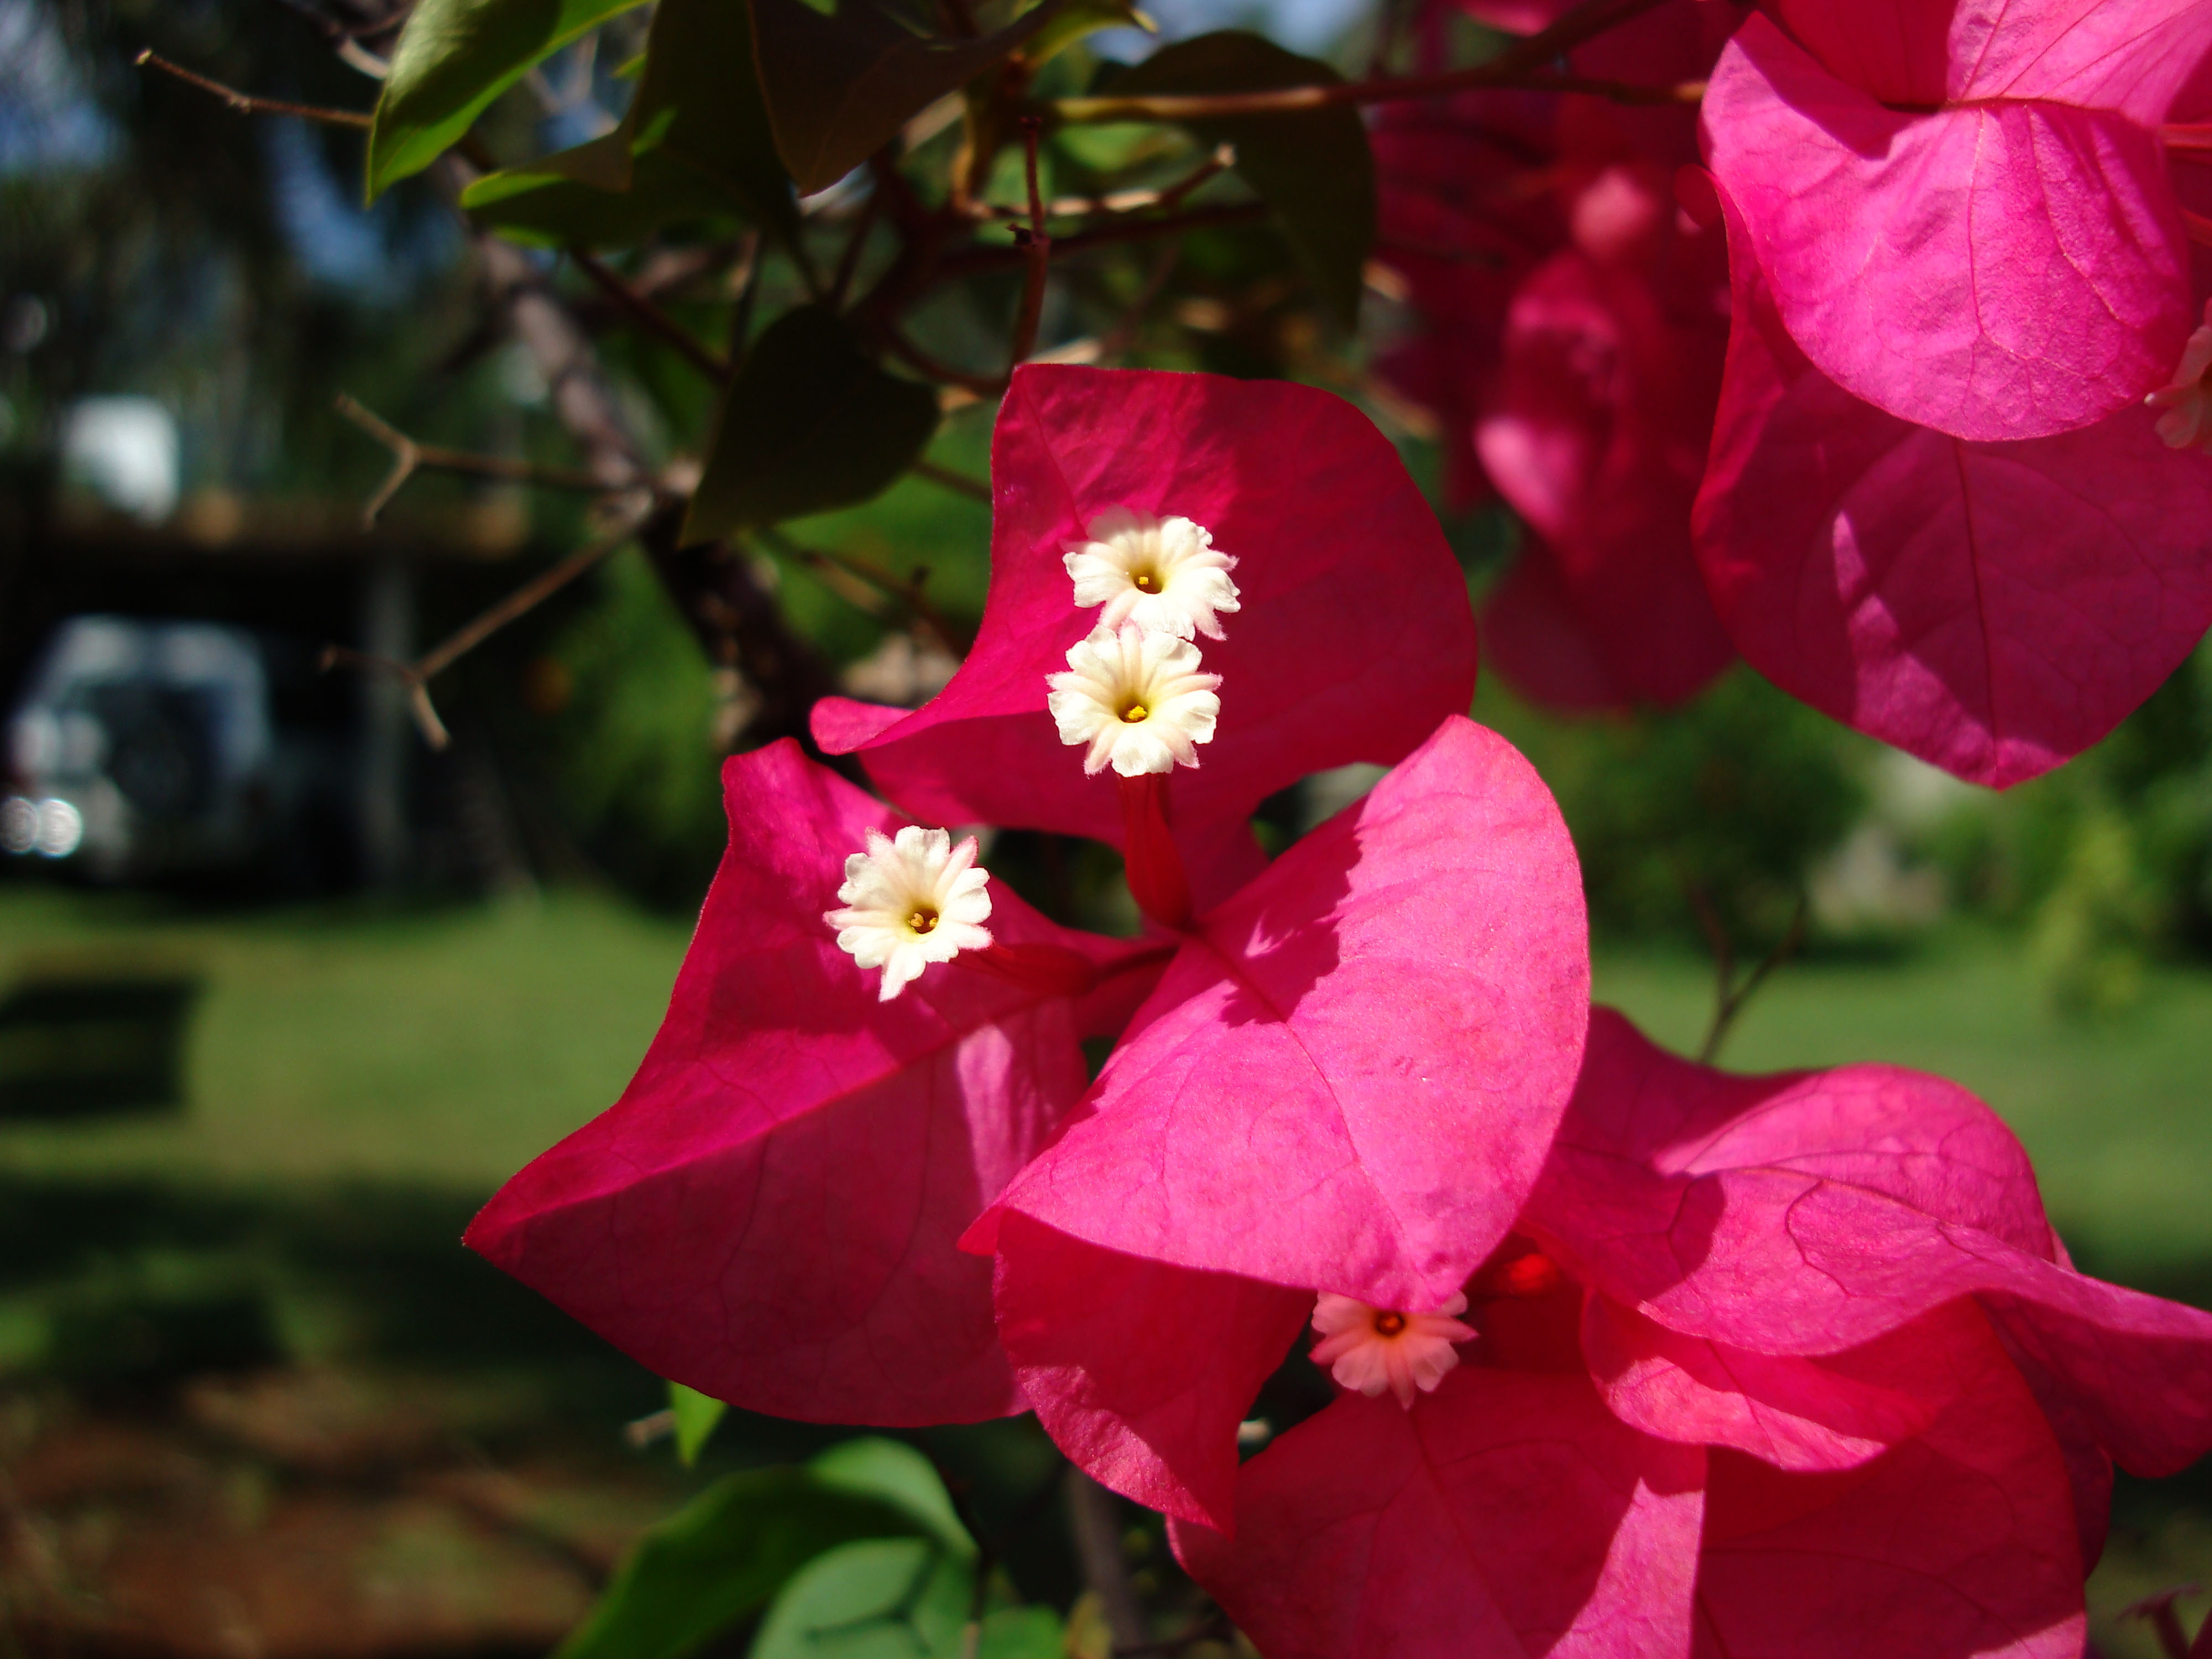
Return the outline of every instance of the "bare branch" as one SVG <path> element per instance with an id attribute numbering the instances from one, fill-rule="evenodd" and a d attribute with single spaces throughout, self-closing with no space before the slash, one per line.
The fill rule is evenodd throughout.
<path id="1" fill-rule="evenodd" d="M 650 496 L 625 514 L 617 529 L 567 557 L 509 594 L 413 662 L 404 662 L 333 644 L 325 647 L 319 662 L 324 672 L 340 665 L 392 675 L 409 687 L 411 710 L 428 744 L 440 751 L 449 746 L 450 736 L 428 695 L 427 682 L 496 631 L 531 611 L 634 538 L 650 512 Z"/>
<path id="2" fill-rule="evenodd" d="M 137 66 L 155 68 L 213 96 L 240 113 L 282 115 L 363 131 L 372 126 L 370 113 L 301 104 L 243 93 L 161 57 L 149 49 L 141 52 L 134 61 Z"/>
<path id="3" fill-rule="evenodd" d="M 866 562 L 838 551 L 801 547 L 772 527 L 755 532 L 762 543 L 781 555 L 808 564 L 841 571 L 897 602 L 935 635 L 946 651 L 957 659 L 963 655 L 972 642 L 963 630 L 956 629 L 927 597 L 924 590 L 930 571 L 927 566 L 916 566 L 904 582 Z"/>
<path id="4" fill-rule="evenodd" d="M 1710 1026 L 1697 1057 L 1700 1064 L 1713 1064 L 1734 1023 L 1765 980 L 1798 951 L 1803 941 L 1809 916 L 1809 901 L 1801 891 L 1790 921 L 1783 936 L 1739 985 L 1735 982 L 1732 947 L 1724 927 L 1700 885 L 1692 881 L 1685 886 L 1699 924 L 1713 949 L 1717 977 L 1716 1006 Z"/>
<path id="5" fill-rule="evenodd" d="M 1010 351 L 1010 369 L 1025 362 L 1035 348 L 1050 264 L 1052 241 L 1047 229 L 1046 215 L 1040 191 L 1038 159 L 1041 124 L 1035 117 L 1024 117 L 1020 123 L 1024 145 L 1030 222 L 1026 228 L 1016 227 L 1015 240 L 1026 254 L 1027 271 Z"/>
<path id="6" fill-rule="evenodd" d="M 1066 1473 L 1066 1497 L 1072 1530 L 1086 1586 L 1097 1595 L 1116 1651 L 1139 1652 L 1148 1647 L 1149 1633 L 1127 1571 L 1121 1552 L 1121 1531 L 1114 1494 L 1073 1464 Z"/>
<path id="7" fill-rule="evenodd" d="M 580 248 L 570 248 L 568 254 L 575 265 L 633 319 L 670 346 L 709 379 L 720 385 L 728 381 L 732 371 L 726 360 L 707 347 L 653 301 L 597 258 Z"/>
<path id="8" fill-rule="evenodd" d="M 393 468 L 363 507 L 363 527 L 373 528 L 384 508 L 417 470 L 432 470 L 582 493 L 605 495 L 634 486 L 616 484 L 579 470 L 541 467 L 523 460 L 422 445 L 392 427 L 349 395 L 341 393 L 335 401 L 336 410 L 392 452 Z"/>
<path id="9" fill-rule="evenodd" d="M 991 488 L 988 483 L 926 460 L 918 460 L 910 469 L 915 476 L 953 492 L 988 504 L 993 499 Z"/>
<path id="10" fill-rule="evenodd" d="M 1571 48 L 1656 7 L 1662 0 L 1585 0 L 1553 24 L 1483 64 L 1437 74 L 1234 94 L 1101 96 L 1052 100 L 1042 107 L 1053 120 L 1065 125 L 1135 120 L 1187 120 L 1226 117 L 1293 113 L 1340 105 L 1358 105 L 1431 97 L 1483 88 L 1542 86 L 1555 89 L 1599 91 L 1618 84 L 1595 81 L 1563 88 L 1562 78 L 1545 73 L 1544 67 Z M 1661 102 L 1680 101 L 1679 88 L 1635 88 L 1638 99 L 1648 91 Z"/>

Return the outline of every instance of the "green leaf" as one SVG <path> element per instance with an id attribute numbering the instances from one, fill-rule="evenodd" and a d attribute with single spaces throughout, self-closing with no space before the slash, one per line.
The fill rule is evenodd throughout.
<path id="1" fill-rule="evenodd" d="M 464 135 L 487 106 L 532 66 L 639 0 L 421 0 L 405 23 L 374 112 L 368 151 L 367 193 L 371 201 L 398 179 L 420 171 Z"/>
<path id="2" fill-rule="evenodd" d="M 789 1580 L 766 1615 L 751 1650 L 751 1659 L 949 1659 L 959 1650 L 973 1587 L 973 1566 L 918 1540 L 881 1540 L 846 1544 L 821 1555 Z"/>
<path id="3" fill-rule="evenodd" d="M 754 223 L 789 233 L 798 218 L 792 187 L 776 154 L 752 60 L 751 36 L 737 0 L 662 0 L 654 15 L 639 88 L 621 125 L 613 133 L 477 181 L 463 194 L 463 204 L 479 222 L 522 241 L 599 246 L 635 245 L 672 224 L 713 221 L 734 212 Z"/>
<path id="4" fill-rule="evenodd" d="M 1042 64 L 1082 39 L 1107 27 L 1137 26 L 1156 33 L 1158 27 L 1142 14 L 1134 0 L 1070 0 L 1024 47 L 1024 56 L 1033 64 Z"/>
<path id="5" fill-rule="evenodd" d="M 672 1381 L 667 1384 L 671 1407 L 675 1421 L 675 1437 L 679 1462 L 687 1468 L 696 1465 L 699 1454 L 728 1409 L 725 1402 Z"/>
<path id="6" fill-rule="evenodd" d="M 823 1551 L 855 1539 L 919 1537 L 909 1547 L 944 1559 L 933 1528 L 899 1504 L 825 1485 L 809 1469 L 781 1467 L 728 1476 L 647 1533 L 624 1561 L 593 1611 L 559 1649 L 556 1659 L 677 1659 L 728 1626 L 759 1613 L 796 1572 Z"/>
<path id="7" fill-rule="evenodd" d="M 987 1614 L 981 1624 L 975 1659 L 1066 1659 L 1066 1631 L 1060 1618 L 1049 1608 L 1036 1607 L 1001 1608 Z"/>
<path id="8" fill-rule="evenodd" d="M 826 307 L 809 306 L 787 312 L 756 341 L 722 399 L 683 534 L 687 542 L 708 540 L 738 531 L 865 501 L 881 492 L 910 466 L 933 433 L 939 417 L 936 397 L 927 387 L 890 375 L 861 352 L 844 324 Z"/>
<path id="9" fill-rule="evenodd" d="M 629 186 L 622 190 L 608 190 L 550 171 L 507 170 L 475 181 L 463 195 L 463 204 L 477 223 L 526 246 L 591 249 L 634 246 L 674 226 L 696 226 L 703 238 L 738 223 L 726 194 L 674 159 L 649 151 L 636 159 Z"/>
<path id="10" fill-rule="evenodd" d="M 925 1455 L 908 1444 L 880 1437 L 862 1437 L 842 1443 L 817 1456 L 807 1467 L 824 1488 L 886 1502 L 905 1512 L 954 1554 L 970 1559 L 976 1553 L 976 1544 L 960 1520 L 939 1473 Z"/>
<path id="11" fill-rule="evenodd" d="M 1184 124 L 1203 143 L 1231 143 L 1237 150 L 1237 172 L 1274 212 L 1291 246 L 1332 312 L 1347 328 L 1356 324 L 1364 264 L 1375 238 L 1376 206 L 1374 163 L 1365 127 L 1355 108 L 1339 106 L 1290 114 L 1192 120 Z M 1255 33 L 1226 30 L 1168 46 L 1112 82 L 1116 96 L 1245 92 L 1339 82 L 1342 78 L 1327 64 L 1293 54 Z"/>
<path id="12" fill-rule="evenodd" d="M 1006 27 L 975 40 L 920 36 L 866 0 L 845 0 L 832 18 L 797 0 L 752 0 L 753 33 L 763 88 L 777 149 L 802 194 L 826 189 L 893 137 L 913 115 L 1024 46 L 1064 11 L 1070 0 L 1045 0 Z"/>

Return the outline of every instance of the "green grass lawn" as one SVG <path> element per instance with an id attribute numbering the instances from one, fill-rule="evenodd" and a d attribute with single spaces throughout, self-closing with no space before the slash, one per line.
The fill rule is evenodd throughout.
<path id="1" fill-rule="evenodd" d="M 131 896 L 0 886 L 0 987 L 50 974 L 166 969 L 196 976 L 204 987 L 189 1035 L 185 1111 L 67 1125 L 0 1124 L 0 1167 L 21 1174 L 145 1173 L 228 1183 L 358 1177 L 480 1194 L 617 1096 L 655 1029 L 687 939 L 686 925 L 582 890 L 412 912 L 334 908 L 246 915 L 191 913 Z M 1741 1018 L 1723 1057 L 1735 1067 L 1761 1070 L 1879 1059 L 1937 1072 L 1975 1089 L 2014 1126 L 2035 1158 L 2054 1218 L 2086 1259 L 2119 1276 L 2165 1279 L 2212 1259 L 2212 973 L 2174 969 L 2154 976 L 2143 1001 L 2123 1014 L 2090 1022 L 2046 1012 L 2017 951 L 2001 939 L 1963 935 L 1895 962 L 1798 962 L 1779 973 Z M 1711 1011 L 1708 969 L 1690 954 L 1610 952 L 1600 956 L 1596 988 L 1670 1046 L 1694 1047 Z"/>
<path id="2" fill-rule="evenodd" d="M 689 934 L 684 922 L 640 915 L 606 898 L 573 891 L 412 913 L 346 909 L 197 916 L 130 896 L 0 887 L 0 986 L 57 975 L 173 970 L 202 983 L 186 1049 L 187 1109 L 182 1113 L 61 1124 L 0 1124 L 0 1168 L 57 1175 L 138 1171 L 234 1183 L 354 1177 L 428 1185 L 479 1194 L 617 1097 L 656 1028 Z"/>

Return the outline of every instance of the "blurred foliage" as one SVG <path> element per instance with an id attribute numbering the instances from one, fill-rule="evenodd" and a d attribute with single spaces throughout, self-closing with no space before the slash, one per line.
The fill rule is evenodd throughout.
<path id="1" fill-rule="evenodd" d="M 559 808 L 585 854 L 617 884 L 656 903 L 695 908 L 719 859 L 725 835 L 719 776 L 720 696 L 715 678 L 642 556 L 632 550 L 617 555 L 605 569 L 596 601 L 574 611 L 524 672 L 523 701 L 542 720 L 534 745 L 553 781 Z"/>
<path id="2" fill-rule="evenodd" d="M 2059 769 L 2000 796 L 1970 794 L 1927 825 L 1918 838 L 1920 850 L 1945 872 L 1957 902 L 1993 920 L 2027 929 L 2041 987 L 2054 1006 L 2078 1012 L 2108 1012 L 2135 1000 L 2152 957 L 2212 954 L 2212 650 L 2202 647 L 2102 744 Z"/>
<path id="3" fill-rule="evenodd" d="M 1781 937 L 1819 860 L 1840 843 L 1864 808 L 1867 744 L 1740 667 L 1683 708 L 1624 718 L 1563 723 L 1520 704 L 1490 676 L 1478 698 L 1477 716 L 1497 726 L 1526 752 L 1556 795 L 1580 853 L 1594 927 L 1604 933 L 1700 936 L 1697 904 L 1705 903 L 1738 945 L 1764 949 Z"/>

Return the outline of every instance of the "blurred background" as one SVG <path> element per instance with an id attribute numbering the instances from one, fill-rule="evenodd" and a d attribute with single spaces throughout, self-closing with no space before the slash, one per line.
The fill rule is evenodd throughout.
<path id="1" fill-rule="evenodd" d="M 258 117 L 132 66 L 142 47 L 272 95 L 362 110 L 376 90 L 332 46 L 379 41 L 379 0 L 0 0 L 0 1655 L 541 1655 L 561 1642 L 637 1531 L 718 1473 L 826 1444 L 833 1432 L 733 1419 L 690 1472 L 655 1438 L 661 1383 L 458 1248 L 461 1227 L 501 1178 L 616 1097 L 654 1029 L 723 837 L 715 766 L 757 714 L 742 678 L 710 662 L 640 551 L 626 550 L 487 641 L 437 683 L 448 748 L 426 746 L 398 681 L 322 666 L 326 646 L 405 659 L 579 544 L 582 508 L 506 483 L 425 477 L 363 527 L 391 455 L 333 407 L 344 393 L 423 441 L 564 465 L 574 459 L 538 356 L 483 303 L 480 246 L 423 179 L 361 209 L 359 135 Z M 2212 659 L 2202 652 L 2106 742 L 2057 773 L 2001 796 L 1976 791 L 1832 725 L 1737 669 L 1683 708 L 1573 723 L 1540 714 L 1486 675 L 1477 711 L 1534 757 L 1577 833 L 1593 910 L 1600 994 L 1686 1051 L 1705 1040 L 1721 978 L 1777 963 L 1726 1035 L 1729 1064 L 1763 1070 L 1878 1058 L 1950 1075 L 1990 1100 L 2027 1143 L 2056 1222 L 2086 1271 L 2212 1306 Z M 973 629 L 988 579 L 988 507 L 914 475 L 868 506 L 799 523 L 750 556 L 798 638 L 855 696 L 918 702 L 951 672 L 945 641 L 851 573 L 926 568 L 933 611 L 957 634 Z M 1225 233 L 1180 249 L 1133 361 L 1314 379 L 1366 399 L 1425 483 L 1442 478 L 1434 433 L 1365 379 L 1365 361 Z M 2212 1574 L 2212 1482 L 2123 1483 L 2091 1605 L 2106 1651 L 2154 1652 L 2136 1598 Z M 916 1436 L 986 1516 L 1036 1534 L 1008 1563 L 1031 1596 L 1067 1601 L 1050 1448 L 1025 1424 Z M 1169 37 L 1237 22 L 1297 49 L 1360 62 L 1376 25 L 1361 0 L 1155 6 Z M 627 419 L 663 452 L 698 425 L 703 394 L 573 289 Z M 1102 849 L 1008 835 L 994 865 L 1061 915 L 1126 931 L 1133 914 Z M 556 59 L 492 112 L 519 148 L 574 143 L 605 128 L 606 66 Z M 1496 505 L 1444 519 L 1479 597 L 1510 561 L 1520 532 Z M 1356 772 L 1316 779 L 1266 807 L 1263 834 L 1289 839 L 1371 781 Z M 991 410 L 950 413 L 932 460 L 982 477 Z M 1132 1526 L 1137 1571 L 1170 1573 L 1157 1532 Z M 1092 42 L 1101 59 L 1147 49 L 1126 30 Z"/>

